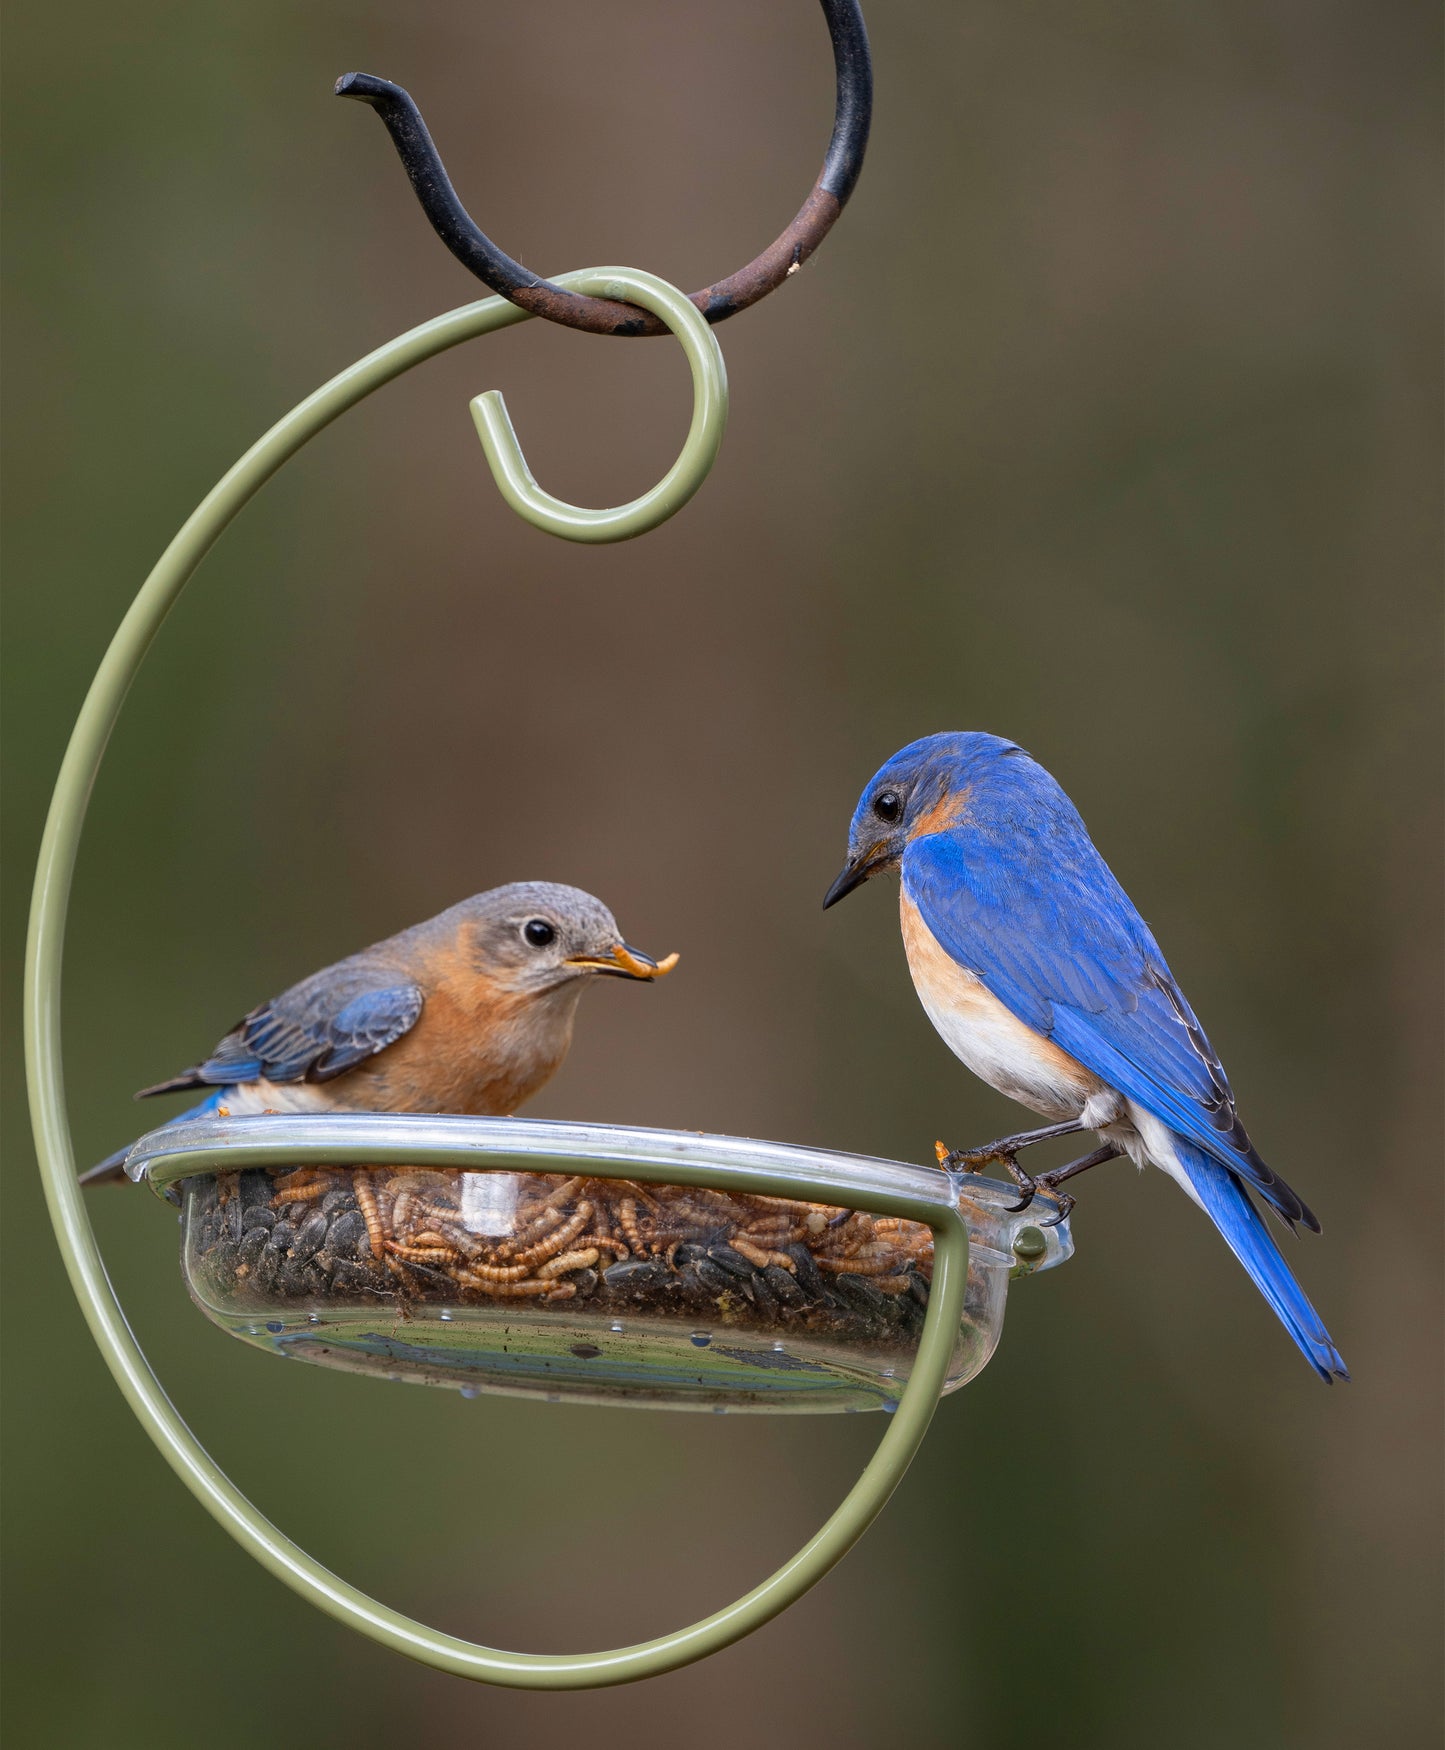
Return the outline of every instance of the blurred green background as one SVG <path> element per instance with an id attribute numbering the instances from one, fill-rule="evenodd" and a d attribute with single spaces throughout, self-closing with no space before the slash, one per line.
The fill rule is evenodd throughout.
<path id="1" fill-rule="evenodd" d="M 534 1112 L 705 1127 L 926 1159 L 934 1137 L 981 1142 L 1019 1116 L 951 1060 L 912 998 L 887 891 L 820 913 L 857 789 L 897 745 L 936 728 L 984 727 L 1016 737 L 1058 774 L 1158 935 L 1232 1072 L 1251 1130 L 1325 1221 L 1291 1253 L 1356 1374 L 1352 1387 L 1322 1388 L 1208 1227 L 1164 1179 L 1109 1168 L 1084 1183 L 1069 1269 L 1016 1289 L 1000 1355 L 975 1387 L 944 1405 L 920 1462 L 860 1551 L 784 1621 L 703 1667 L 637 1689 L 562 1698 L 483 1691 L 381 1655 L 302 1606 L 231 1546 L 176 1483 L 123 1407 L 65 1287 L 33 1177 L 12 1000 L 6 1014 L 7 1744 L 121 1748 L 485 1744 L 1088 1747 L 1421 1747 L 1438 1742 L 1439 1552 L 1436 323 L 1438 12 L 1423 3 L 874 0 L 876 135 L 855 203 L 805 274 L 721 333 L 735 396 L 715 476 L 674 524 L 620 549 L 564 547 L 510 517 L 486 477 L 466 401 L 500 385 L 542 482 L 587 504 L 632 496 L 667 466 L 689 414 L 681 353 L 530 325 L 431 363 L 345 420 L 270 487 L 210 559 L 158 644 L 113 742 L 82 852 L 68 956 L 68 1077 L 78 1151 L 93 1159 L 145 1126 L 130 1091 L 189 1062 L 248 1006 L 329 960 L 495 882 L 550 877 L 601 893 L 635 941 L 685 958 L 665 989 L 590 996 L 572 1059 Z M 81 692 L 142 575 L 195 501 L 250 440 L 308 390 L 376 342 L 475 293 L 423 223 L 378 122 L 328 91 L 357 66 L 410 86 L 471 209 L 501 243 L 544 271 L 623 261 L 695 286 L 734 268 L 789 218 L 819 163 L 832 101 L 825 36 L 813 6 L 392 4 L 58 4 L 9 12 L 7 957 L 15 974 L 41 814 Z M 655 1634 L 725 1603 L 791 1551 L 845 1490 L 880 1431 L 873 1421 L 736 1421 L 462 1399 L 274 1364 L 208 1327 L 184 1298 L 166 1209 L 112 1190 L 93 1213 L 132 1319 L 185 1415 L 266 1511 L 352 1579 L 454 1631 L 516 1647 L 574 1650 Z"/>

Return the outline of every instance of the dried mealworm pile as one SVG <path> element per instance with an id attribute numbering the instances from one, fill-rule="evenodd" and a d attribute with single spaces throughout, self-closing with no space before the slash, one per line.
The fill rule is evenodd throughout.
<path id="1" fill-rule="evenodd" d="M 250 1302 L 362 1303 L 380 1301 L 458 1306 L 525 1301 L 544 1307 L 577 1301 L 589 1309 L 710 1315 L 725 1323 L 794 1323 L 821 1329 L 915 1332 L 922 1319 L 932 1268 L 932 1232 L 920 1224 L 787 1199 L 555 1175 L 386 1168 L 306 1168 L 275 1175 L 256 1170 L 190 1182 L 190 1253 L 215 1288 Z"/>

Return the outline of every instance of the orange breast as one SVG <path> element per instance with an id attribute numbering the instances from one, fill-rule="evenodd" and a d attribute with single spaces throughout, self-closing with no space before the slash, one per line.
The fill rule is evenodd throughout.
<path id="1" fill-rule="evenodd" d="M 905 891 L 900 901 L 900 921 L 909 966 L 919 999 L 937 1031 L 956 1056 L 987 1084 L 1043 1115 L 1062 1119 L 1077 1117 L 1091 1096 L 1105 1091 L 1105 1084 L 1070 1055 L 1016 1017 L 971 971 L 954 960 L 935 938 Z"/>
<path id="2" fill-rule="evenodd" d="M 549 1079 L 565 1057 L 570 1041 L 577 991 L 569 989 L 537 995 L 520 994 L 448 957 L 440 957 L 419 974 L 427 998 L 414 1029 L 355 1073 L 356 1087 L 343 1090 L 346 1098 L 371 1109 L 505 1115 L 514 1111 Z"/>

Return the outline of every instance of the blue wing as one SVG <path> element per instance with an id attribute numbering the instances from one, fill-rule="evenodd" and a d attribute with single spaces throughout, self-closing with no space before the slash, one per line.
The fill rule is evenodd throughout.
<path id="1" fill-rule="evenodd" d="M 414 982 L 385 982 L 387 973 L 360 956 L 313 976 L 248 1014 L 219 1044 L 206 1060 L 171 1079 L 141 1091 L 136 1098 L 207 1085 L 228 1085 L 264 1078 L 277 1083 L 330 1080 L 371 1057 L 410 1031 L 421 1014 L 425 996 Z"/>
<path id="2" fill-rule="evenodd" d="M 1013 1014 L 1257 1190 L 1285 1220 L 1319 1230 L 1316 1219 L 1293 1190 L 1260 1159 L 1239 1119 L 1227 1076 L 1146 925 L 1079 824 L 1073 831 L 1061 820 L 1049 835 L 1027 841 L 1005 828 L 934 834 L 911 842 L 902 859 L 904 886 L 933 935 L 954 960 L 972 972 Z"/>

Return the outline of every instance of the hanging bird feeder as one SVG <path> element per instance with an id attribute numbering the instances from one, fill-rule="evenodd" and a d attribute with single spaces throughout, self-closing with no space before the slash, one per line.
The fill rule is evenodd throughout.
<path id="1" fill-rule="evenodd" d="M 978 1374 L 998 1343 L 1010 1275 L 1048 1267 L 1069 1255 L 1068 1230 L 1012 1208 L 1017 1187 L 897 1163 L 727 1137 L 547 1121 L 408 1115 L 333 1114 L 201 1119 L 154 1131 L 133 1148 L 126 1169 L 158 1190 L 181 1190 L 183 1271 L 195 1303 L 224 1330 L 271 1352 L 334 1367 L 459 1389 L 718 1411 L 896 1411 L 926 1324 L 935 1270 L 934 1218 L 945 1208 L 967 1227 L 966 1288 L 941 1386 L 951 1392 Z"/>
<path id="2" fill-rule="evenodd" d="M 310 395 L 240 458 L 186 521 L 138 593 L 89 688 L 56 784 L 37 871 L 26 973 L 27 1064 L 39 1164 L 60 1248 L 90 1329 L 137 1417 L 186 1485 L 246 1550 L 316 1606 L 393 1650 L 460 1676 L 519 1687 L 585 1689 L 673 1670 L 743 1637 L 794 1601 L 836 1563 L 875 1518 L 916 1452 L 940 1397 L 976 1376 L 997 1346 L 1010 1278 L 1060 1263 L 1073 1248 L 1059 1202 L 1042 1194 L 1026 1214 L 1011 1206 L 1017 1188 L 927 1167 L 697 1133 L 507 1119 L 382 1114 L 217 1116 L 164 1126 L 135 1144 L 125 1170 L 182 1208 L 182 1274 L 203 1313 L 234 1336 L 279 1355 L 362 1373 L 456 1389 L 727 1412 L 891 1411 L 879 1449 L 842 1505 L 796 1556 L 744 1598 L 696 1625 L 637 1647 L 579 1656 L 510 1654 L 449 1637 L 376 1603 L 318 1564 L 248 1503 L 182 1421 L 142 1353 L 110 1284 L 77 1180 L 61 1072 L 60 961 L 74 862 L 93 783 L 122 702 L 159 626 L 202 559 L 246 502 L 305 444 L 361 400 L 437 353 L 534 316 L 618 337 L 673 333 L 693 373 L 693 419 L 679 459 L 652 490 L 626 506 L 590 511 L 553 498 L 532 478 L 499 394 L 480 394 L 471 406 L 488 464 L 508 504 L 542 530 L 580 543 L 631 539 L 673 515 L 700 486 L 718 453 L 727 411 L 726 373 L 711 325 L 747 307 L 795 273 L 836 219 L 860 172 L 871 107 L 871 65 L 857 0 L 821 0 L 834 47 L 838 108 L 825 166 L 793 224 L 749 266 L 691 297 L 637 269 L 605 268 L 540 279 L 495 247 L 462 209 L 414 103 L 398 86 L 352 74 L 337 89 L 378 109 L 437 234 L 497 295 L 450 312 L 380 347 Z"/>

